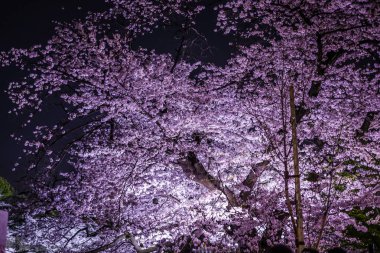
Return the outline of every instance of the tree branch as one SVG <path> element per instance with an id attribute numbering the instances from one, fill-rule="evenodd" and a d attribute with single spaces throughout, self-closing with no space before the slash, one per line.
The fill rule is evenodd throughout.
<path id="1" fill-rule="evenodd" d="M 204 167 L 199 161 L 196 156 L 194 152 L 188 152 L 187 156 L 183 159 L 178 161 L 178 163 L 187 177 L 192 180 L 204 186 L 210 190 L 218 190 L 222 192 L 226 197 L 228 201 L 231 206 L 237 206 L 238 202 L 234 193 L 227 187 L 222 185 L 220 181 L 208 173 Z"/>
<path id="2" fill-rule="evenodd" d="M 123 239 L 129 239 L 130 241 L 137 253 L 148 253 L 153 252 L 158 250 L 158 248 L 157 246 L 153 246 L 145 249 L 141 248 L 133 235 L 127 232 L 127 233 L 117 236 L 114 240 L 109 243 L 90 251 L 85 252 L 88 253 L 97 253 L 102 252 L 110 248 L 119 241 Z"/>
<path id="3" fill-rule="evenodd" d="M 133 235 L 129 234 L 126 235 L 127 239 L 129 237 L 130 240 L 132 244 L 137 252 L 138 253 L 148 253 L 153 252 L 158 250 L 158 247 L 156 246 L 154 246 L 144 249 L 141 248 L 136 240 Z"/>

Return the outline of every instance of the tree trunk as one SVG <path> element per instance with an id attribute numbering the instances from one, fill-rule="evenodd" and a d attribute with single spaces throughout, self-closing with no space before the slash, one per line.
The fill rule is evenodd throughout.
<path id="1" fill-rule="evenodd" d="M 293 209 L 291 202 L 289 191 L 289 183 L 290 179 L 289 174 L 288 163 L 287 142 L 287 125 L 286 121 L 285 104 L 285 94 L 284 89 L 281 89 L 281 110 L 283 137 L 283 150 L 284 156 L 283 160 L 284 168 L 284 182 L 285 200 L 286 204 L 291 220 L 294 234 L 296 234 L 297 228 L 295 219 Z"/>
<path id="2" fill-rule="evenodd" d="M 295 189 L 295 198 L 296 212 L 297 222 L 295 238 L 296 248 L 296 253 L 301 253 L 304 248 L 304 234 L 303 225 L 302 202 L 301 195 L 300 176 L 299 167 L 298 152 L 298 148 L 296 118 L 295 102 L 294 93 L 294 87 L 292 84 L 290 87 L 290 98 L 291 120 L 292 134 L 293 156 L 294 167 Z"/>

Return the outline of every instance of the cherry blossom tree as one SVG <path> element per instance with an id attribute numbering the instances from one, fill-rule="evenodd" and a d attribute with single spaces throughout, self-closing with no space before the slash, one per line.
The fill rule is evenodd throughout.
<path id="1" fill-rule="evenodd" d="M 320 245 L 331 208 L 338 199 L 332 188 L 334 184 L 340 185 L 345 180 L 335 178 L 351 159 L 377 166 L 378 152 L 376 146 L 379 140 L 375 135 L 368 134 L 370 125 L 378 121 L 378 75 L 378 21 L 377 13 L 380 6 L 370 1 L 363 1 L 359 3 L 347 1 L 231 1 L 219 7 L 218 25 L 220 30 L 227 34 L 235 34 L 242 53 L 230 65 L 236 71 L 227 82 L 217 81 L 217 87 L 240 87 L 255 91 L 259 97 L 251 96 L 257 105 L 250 106 L 262 128 L 267 132 L 268 144 L 276 155 L 283 163 L 287 206 L 291 217 L 293 212 L 288 195 L 287 182 L 291 177 L 295 177 L 295 216 L 292 220 L 298 253 L 302 250 L 304 243 L 304 232 L 299 181 L 300 176 L 297 172 L 298 145 L 303 153 L 299 158 L 305 174 L 310 173 L 320 182 L 317 178 L 324 174 L 329 174 L 325 190 L 319 189 L 320 197 L 303 195 L 324 202 L 321 207 L 310 207 L 323 210 L 315 222 L 318 232 L 310 237 L 308 243 L 316 247 Z M 298 127 L 299 139 L 295 138 L 297 130 L 292 127 L 293 145 L 292 149 L 295 173 L 289 177 L 288 167 L 289 155 L 287 147 L 286 113 L 284 109 L 288 99 L 292 105 L 292 90 L 289 97 L 286 93 L 289 88 L 298 90 L 296 95 L 297 101 L 295 115 Z M 256 100 L 260 97 L 258 85 L 272 86 L 273 91 L 270 95 L 266 94 L 261 103 Z M 269 107 L 270 115 L 263 115 L 262 107 Z M 280 115 L 273 115 L 273 106 L 277 106 Z M 343 190 L 336 186 L 335 191 Z M 375 194 L 370 191 L 369 195 Z"/>
<path id="2" fill-rule="evenodd" d="M 52 252 L 185 252 L 204 247 L 217 252 L 261 252 L 271 245 L 278 243 L 289 244 L 300 252 L 305 245 L 317 248 L 324 248 L 344 242 L 347 227 L 365 232 L 367 227 L 348 214 L 355 208 L 378 207 L 380 94 L 379 87 L 379 5 L 372 1 L 250 1 L 232 0 L 219 3 L 195 1 L 142 1 L 110 0 L 111 8 L 105 12 L 88 15 L 86 20 L 57 25 L 55 34 L 46 44 L 27 49 L 14 49 L 0 55 L 2 66 L 15 65 L 27 73 L 24 79 L 10 84 L 8 93 L 15 105 L 14 114 L 26 113 L 29 118 L 25 125 L 33 124 L 33 117 L 43 112 L 49 100 L 59 101 L 63 112 L 61 121 L 53 125 L 37 125 L 33 133 L 36 138 L 25 140 L 25 154 L 35 158 L 27 165 L 33 176 L 29 181 L 31 189 L 26 200 L 18 204 L 26 222 L 15 232 L 23 235 L 25 242 L 31 245 L 42 245 Z M 188 60 L 182 55 L 187 36 L 206 37 L 197 30 L 197 16 L 212 7 L 218 14 L 214 31 L 224 33 L 236 52 L 224 66 Z M 175 54 L 159 54 L 154 51 L 132 46 L 137 38 L 174 24 L 184 34 Z M 378 214 L 366 220 L 366 224 L 375 224 L 379 218 Z M 61 164 L 66 162 L 72 166 L 63 168 Z"/>

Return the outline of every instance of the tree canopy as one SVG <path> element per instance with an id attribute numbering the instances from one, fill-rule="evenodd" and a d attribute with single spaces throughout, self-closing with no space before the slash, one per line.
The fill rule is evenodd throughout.
<path id="1" fill-rule="evenodd" d="M 42 245 L 52 252 L 185 252 L 202 247 L 219 252 L 261 252 L 273 244 L 284 243 L 300 250 L 304 246 L 324 249 L 338 244 L 350 247 L 360 247 L 360 239 L 353 231 L 371 234 L 378 241 L 378 231 L 374 227 L 379 221 L 380 114 L 379 49 L 380 34 L 379 3 L 369 0 L 296 0 L 160 1 L 108 0 L 111 9 L 101 13 L 90 13 L 86 19 L 57 24 L 54 36 L 44 45 L 0 53 L 1 66 L 15 65 L 26 73 L 23 79 L 9 84 L 8 95 L 15 105 L 13 114 L 26 114 L 29 118 L 25 125 L 33 124 L 33 117 L 42 113 L 48 100 L 53 99 L 62 105 L 63 117 L 53 125 L 36 125 L 33 131 L 35 138 L 25 140 L 25 155 L 34 157 L 27 166 L 32 175 L 28 197 L 14 208 L 22 213 L 24 221 L 16 230 L 31 245 Z M 203 33 L 199 17 L 205 13 L 213 18 L 214 32 L 223 35 L 233 51 L 225 65 L 208 62 L 195 52 L 206 50 L 209 33 Z M 173 53 L 159 53 L 155 50 L 137 46 L 140 39 L 166 29 L 175 29 L 179 43 L 174 43 Z M 71 164 L 70 168 L 62 169 L 61 161 Z"/>

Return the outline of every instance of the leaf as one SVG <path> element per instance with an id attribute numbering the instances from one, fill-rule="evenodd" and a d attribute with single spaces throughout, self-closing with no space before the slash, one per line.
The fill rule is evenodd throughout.
<path id="1" fill-rule="evenodd" d="M 14 190 L 13 188 L 7 180 L 1 177 L 0 178 L 0 200 L 3 200 L 12 196 L 13 196 L 14 192 Z"/>

